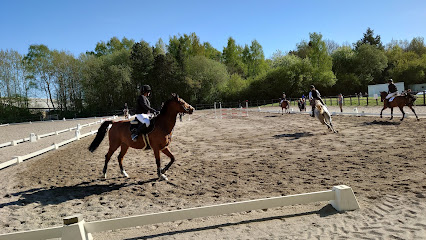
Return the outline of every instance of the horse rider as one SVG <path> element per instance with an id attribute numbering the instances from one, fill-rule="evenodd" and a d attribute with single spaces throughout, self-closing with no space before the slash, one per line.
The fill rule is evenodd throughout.
<path id="1" fill-rule="evenodd" d="M 133 141 L 137 141 L 137 139 L 140 133 L 145 129 L 149 127 L 151 114 L 153 114 L 157 115 L 158 113 L 159 112 L 150 106 L 150 102 L 148 98 L 151 94 L 151 87 L 148 85 L 143 85 L 141 89 L 140 95 L 137 100 L 136 118 L 142 123 L 136 128 L 132 129 L 132 133 L 131 137 Z"/>
<path id="2" fill-rule="evenodd" d="M 315 117 L 314 111 L 315 107 L 315 100 L 319 100 L 323 105 L 325 105 L 318 90 L 316 90 L 314 85 L 312 85 L 310 86 L 311 90 L 309 93 L 309 99 L 311 103 L 312 109 L 312 113 L 311 117 Z"/>
<path id="3" fill-rule="evenodd" d="M 398 91 L 396 85 L 394 84 L 392 79 L 389 79 L 388 82 L 388 94 L 385 99 L 387 100 L 387 104 L 389 105 L 389 100 L 387 99 L 391 99 L 389 98 L 394 97 L 398 95 Z"/>
<path id="4" fill-rule="evenodd" d="M 282 98 L 280 102 L 280 104 L 284 101 L 286 100 L 286 95 L 284 91 L 282 94 Z"/>
<path id="5" fill-rule="evenodd" d="M 125 119 L 129 119 L 129 111 L 127 103 L 125 103 L 123 111 Z"/>

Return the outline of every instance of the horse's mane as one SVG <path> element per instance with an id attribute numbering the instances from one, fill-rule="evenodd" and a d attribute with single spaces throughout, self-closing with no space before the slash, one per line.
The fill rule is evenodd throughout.
<path id="1" fill-rule="evenodd" d="M 163 106 L 160 111 L 160 114 L 165 114 L 168 110 L 168 109 L 170 102 L 175 101 L 177 101 L 177 99 L 173 97 L 169 99 L 163 104 Z"/>

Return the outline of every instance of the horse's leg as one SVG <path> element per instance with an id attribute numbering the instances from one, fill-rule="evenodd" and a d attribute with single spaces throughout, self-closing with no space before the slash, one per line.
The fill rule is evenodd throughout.
<path id="1" fill-rule="evenodd" d="M 382 109 L 380 114 L 380 118 L 382 118 L 382 113 L 384 109 L 385 111 L 386 107 L 387 109 L 386 104 L 385 103 L 383 109 Z"/>
<path id="2" fill-rule="evenodd" d="M 419 121 L 419 119 L 413 107 L 411 106 L 409 106 L 409 107 L 415 115 L 417 120 Z"/>
<path id="3" fill-rule="evenodd" d="M 118 141 L 111 141 L 111 138 L 110 140 L 110 144 L 108 153 L 105 156 L 105 162 L 103 170 L 104 179 L 105 178 L 108 176 L 106 174 L 107 170 L 107 166 L 110 159 L 113 154 L 120 145 Z"/>
<path id="4" fill-rule="evenodd" d="M 328 113 L 327 115 L 327 120 L 330 126 L 330 128 L 334 133 L 338 133 L 337 132 L 334 128 L 332 124 L 332 119 L 330 115 Z"/>
<path id="5" fill-rule="evenodd" d="M 127 173 L 125 171 L 123 167 L 123 166 L 122 162 L 123 164 L 124 155 L 126 154 L 129 147 L 127 144 L 123 143 L 121 145 L 121 149 L 120 153 L 118 157 L 118 161 L 121 173 L 126 177 L 128 178 L 129 177 Z"/>
<path id="6" fill-rule="evenodd" d="M 402 121 L 403 120 L 405 116 L 405 112 L 403 110 L 403 106 L 399 106 L 399 108 L 402 113 L 402 118 L 399 120 Z"/>
<path id="7" fill-rule="evenodd" d="M 161 166 L 160 151 L 156 149 L 154 151 L 154 156 L 156 160 L 157 170 L 157 174 L 159 179 L 162 180 L 166 180 L 166 181 L 168 180 L 166 176 L 161 172 Z"/>
<path id="8" fill-rule="evenodd" d="M 166 148 L 162 150 L 163 153 L 170 158 L 170 162 L 161 170 L 161 173 L 164 174 L 170 167 L 173 163 L 174 163 L 175 159 L 173 155 L 168 148 L 167 146 Z"/>
<path id="9" fill-rule="evenodd" d="M 394 119 L 393 118 L 393 107 L 389 108 L 391 109 L 391 116 L 390 120 Z"/>

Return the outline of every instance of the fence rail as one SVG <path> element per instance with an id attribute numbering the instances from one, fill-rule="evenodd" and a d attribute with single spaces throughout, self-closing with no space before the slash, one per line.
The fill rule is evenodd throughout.
<path id="1" fill-rule="evenodd" d="M 80 215 L 64 219 L 65 226 L 62 229 L 58 227 L 41 230 L 4 234 L 0 235 L 0 239 L 9 240 L 16 240 L 14 239 L 26 240 L 56 238 L 60 237 L 64 240 L 85 240 L 92 239 L 92 233 L 124 228 L 160 223 L 204 217 L 248 211 L 280 207 L 298 204 L 304 204 L 322 201 L 330 201 L 330 204 L 339 212 L 354 210 L 359 209 L 359 205 L 351 188 L 344 185 L 341 185 L 332 187 L 332 190 L 276 197 L 237 202 L 185 209 L 156 213 L 133 216 L 92 222 L 85 222 Z"/>
<path id="2" fill-rule="evenodd" d="M 376 106 L 383 105 L 380 99 L 380 96 L 376 97 L 370 97 L 366 95 L 363 96 L 359 95 L 348 95 L 343 97 L 343 106 Z M 223 108 L 235 108 L 244 107 L 247 101 L 249 107 L 256 107 L 268 105 L 273 106 L 279 106 L 280 99 L 276 99 L 264 100 L 253 100 L 237 101 L 221 102 Z M 332 106 L 338 106 L 338 96 L 323 96 L 322 98 L 325 102 L 325 104 Z M 214 104 L 195 104 L 195 110 L 214 109 Z M 416 105 L 426 105 L 426 95 L 424 94 L 422 95 L 417 95 Z M 292 106 L 297 106 L 299 98 L 287 98 Z"/>
<path id="3" fill-rule="evenodd" d="M 61 134 L 62 133 L 63 133 L 90 126 L 96 124 L 97 124 L 102 122 L 102 119 L 89 123 L 80 125 L 79 123 L 76 127 L 73 127 L 44 134 L 34 135 L 35 136 L 37 140 L 47 137 Z M 29 138 L 17 139 L 19 140 L 14 140 L 0 144 L 0 148 L 6 147 L 9 146 L 16 146 L 17 144 L 27 142 L 31 140 L 31 137 L 27 137 Z M 64 120 L 66 119 L 62 120 L 60 121 L 66 121 Z"/>
<path id="4" fill-rule="evenodd" d="M 77 127 L 73 128 L 69 128 L 72 129 L 76 129 L 76 136 L 68 140 L 63 141 L 59 143 L 56 143 L 50 146 L 34 152 L 21 156 L 17 156 L 8 161 L 1 163 L 0 164 L 0 170 L 13 165 L 21 163 L 24 161 L 45 153 L 56 149 L 72 142 L 86 137 L 94 134 L 97 133 L 97 130 L 88 132 L 89 133 L 84 134 L 80 134 L 80 128 Z M 46 135 L 42 137 L 51 136 L 51 133 L 47 134 L 43 134 Z M 81 126 L 87 125 L 88 126 L 94 123 L 89 123 L 91 124 L 85 124 Z M 55 131 L 57 132 L 53 132 L 53 134 L 55 134 L 59 131 Z M 68 129 L 64 130 L 65 131 L 69 131 L 69 129 Z M 108 118 L 106 119 L 110 119 L 112 118 Z"/>

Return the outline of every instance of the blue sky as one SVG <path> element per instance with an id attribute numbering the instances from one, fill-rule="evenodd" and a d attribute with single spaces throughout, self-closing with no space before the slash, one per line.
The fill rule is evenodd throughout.
<path id="1" fill-rule="evenodd" d="M 195 32 L 200 38 L 201 42 L 209 42 L 221 52 L 231 36 L 240 45 L 250 44 L 255 38 L 262 46 L 267 59 L 278 50 L 285 52 L 295 49 L 298 42 L 309 39 L 309 33 L 314 32 L 322 33 L 324 39 L 330 39 L 340 44 L 345 43 L 351 44 L 362 38 L 368 27 L 381 37 L 384 45 L 393 40 L 410 40 L 414 37 L 426 37 L 426 1 L 393 1 L 350 1 L 338 0 L 305 1 L 270 0 L 256 1 L 249 0 L 241 1 L 223 0 L 205 1 L 199 0 L 149 1 L 123 0 L 119 1 L 101 0 L 34 0 L 30 1 L 16 0 L 0 0 L 0 50 L 13 49 L 25 55 L 30 44 L 46 44 L 50 49 L 65 50 L 77 56 L 81 53 L 93 50 L 98 42 L 102 41 L 106 42 L 112 37 L 133 39 L 137 41 L 144 40 L 153 45 L 160 37 L 167 44 L 170 36 Z"/>

